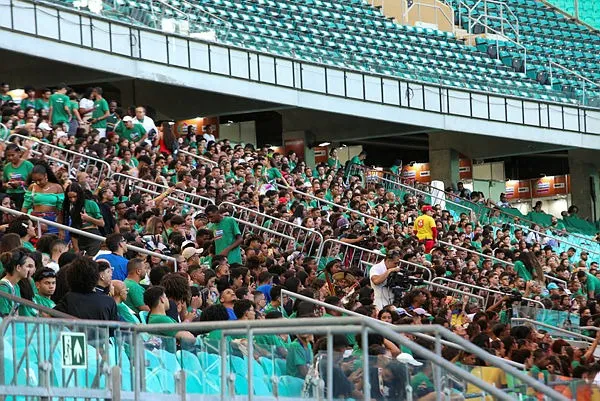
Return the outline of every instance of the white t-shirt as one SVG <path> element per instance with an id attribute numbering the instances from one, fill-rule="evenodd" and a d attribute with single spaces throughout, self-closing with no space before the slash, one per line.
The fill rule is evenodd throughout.
<path id="1" fill-rule="evenodd" d="M 204 133 L 203 135 L 203 139 L 205 139 L 207 143 L 211 142 L 216 142 L 216 139 L 214 135 L 208 133 Z"/>
<path id="2" fill-rule="evenodd" d="M 90 99 L 84 98 L 82 98 L 79 103 L 79 108 L 82 109 L 90 109 L 94 107 L 94 101 Z M 82 119 L 86 120 L 92 117 L 93 110 L 81 116 Z"/>
<path id="3" fill-rule="evenodd" d="M 141 120 L 137 119 L 137 116 L 134 120 L 134 124 L 136 122 L 140 124 L 145 128 L 147 134 L 150 130 L 154 129 L 157 132 L 156 127 L 154 122 L 152 118 L 146 116 Z"/>
<path id="4" fill-rule="evenodd" d="M 387 269 L 385 264 L 385 260 L 382 261 L 372 266 L 370 270 L 369 276 L 371 280 L 371 285 L 374 291 L 374 302 L 377 309 L 381 310 L 385 306 L 393 303 L 394 299 L 393 294 L 389 288 L 385 287 L 386 282 L 387 284 L 387 279 L 379 285 L 375 285 L 372 281 L 373 276 L 377 276 L 385 273 Z"/>

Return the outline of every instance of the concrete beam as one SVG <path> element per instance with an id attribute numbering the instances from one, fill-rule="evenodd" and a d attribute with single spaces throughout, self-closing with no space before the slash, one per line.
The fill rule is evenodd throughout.
<path id="1" fill-rule="evenodd" d="M 488 159 L 527 155 L 551 152 L 572 149 L 572 147 L 563 146 L 537 142 L 493 137 L 458 132 L 439 131 L 429 134 L 429 145 L 431 150 L 444 149 L 454 149 L 466 156 L 472 159 Z"/>
<path id="2" fill-rule="evenodd" d="M 351 116 L 323 111 L 296 108 L 281 111 L 283 131 L 309 131 L 314 134 L 317 141 L 321 141 L 325 140 L 339 142 L 366 140 L 388 137 L 401 137 L 407 135 L 412 135 L 433 132 L 431 129 L 404 124 L 383 121 L 356 116 Z"/>

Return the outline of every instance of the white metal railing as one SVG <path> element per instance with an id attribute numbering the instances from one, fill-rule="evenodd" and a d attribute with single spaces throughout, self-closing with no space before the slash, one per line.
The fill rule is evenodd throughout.
<path id="1" fill-rule="evenodd" d="M 553 61 L 548 61 L 550 86 L 554 84 L 554 80 L 553 67 L 556 67 L 572 75 L 581 81 L 582 89 L 582 104 L 585 105 L 586 101 L 586 87 L 585 82 L 589 83 L 593 87 L 600 89 L 600 85 L 597 83 L 570 69 L 565 67 L 560 64 Z"/>
<path id="2" fill-rule="evenodd" d="M 504 24 L 514 32 L 517 43 L 520 43 L 519 26 L 519 21 L 517 17 L 505 1 L 493 0 L 478 0 L 471 8 L 467 7 L 468 11 L 469 25 L 469 32 L 473 33 L 471 24 L 481 23 L 481 19 L 485 19 L 485 23 L 481 24 L 486 28 L 486 34 L 488 28 L 490 28 L 488 21 L 491 20 L 498 20 L 501 25 L 500 31 L 492 30 L 504 36 L 505 34 Z M 493 4 L 500 10 L 500 16 L 489 15 L 490 6 L 489 8 L 487 4 Z M 480 5 L 483 5 L 483 13 L 479 13 L 478 17 L 473 17 L 473 12 L 480 8 Z M 510 16 L 514 22 L 509 21 Z"/>
<path id="3" fill-rule="evenodd" d="M 195 154 L 191 153 L 191 152 L 180 149 L 176 151 L 178 154 L 182 154 L 193 158 L 197 160 L 202 164 L 203 164 L 207 165 L 211 167 L 217 167 L 219 164 L 215 161 L 209 159 L 205 157 Z"/>
<path id="4" fill-rule="evenodd" d="M 58 228 L 59 230 L 63 230 L 68 232 L 99 241 L 105 241 L 106 238 L 86 231 L 78 229 L 48 220 L 32 215 L 27 214 L 19 211 L 0 206 L 0 210 L 1 212 L 17 216 L 28 216 L 32 221 Z M 163 260 L 169 261 L 174 264 L 174 269 L 177 270 L 177 261 L 175 258 L 159 253 L 150 251 L 146 249 L 127 244 L 127 248 L 130 250 L 159 258 Z"/>
<path id="5" fill-rule="evenodd" d="M 437 277 L 432 280 L 432 282 L 437 282 L 446 283 L 449 285 L 454 285 L 458 287 L 462 287 L 469 288 L 472 292 L 477 291 L 477 295 L 484 297 L 484 307 L 487 309 L 490 305 L 489 306 L 490 301 L 495 302 L 500 298 L 509 294 L 501 291 L 483 287 L 454 280 L 443 277 Z M 539 305 L 541 309 L 546 309 L 543 303 L 539 301 L 526 297 L 522 297 L 522 300 L 529 303 Z M 452 288 L 454 287 L 443 286 L 448 288 Z"/>
<path id="6" fill-rule="evenodd" d="M 112 174 L 111 179 L 123 185 L 133 186 L 138 189 L 154 195 L 159 195 L 165 191 L 169 190 L 169 186 L 158 183 L 145 180 L 121 173 Z M 212 199 L 193 193 L 180 190 L 181 189 L 174 189 L 169 199 L 176 200 L 177 197 L 181 197 L 179 200 L 185 201 L 186 198 L 190 200 L 189 204 L 204 209 L 207 205 L 216 203 Z"/>
<path id="7" fill-rule="evenodd" d="M 303 252 L 308 256 L 319 256 L 321 247 L 323 243 L 323 235 L 318 231 L 281 219 L 269 215 L 258 211 L 229 202 L 223 202 L 219 204 L 219 208 L 225 208 L 229 211 L 231 216 L 241 219 L 241 220 L 263 226 L 268 221 L 272 222 L 269 228 L 286 235 L 294 236 L 296 243 L 303 244 Z"/>
<path id="8" fill-rule="evenodd" d="M 337 204 L 333 202 L 317 197 L 311 193 L 301 191 L 292 187 L 286 187 L 279 184 L 275 183 L 275 186 L 279 189 L 284 189 L 313 200 L 320 204 L 328 205 L 328 206 L 361 216 L 367 222 L 369 219 L 385 225 L 389 228 L 389 222 L 373 216 L 358 211 L 342 205 Z"/>
<path id="9" fill-rule="evenodd" d="M 433 0 L 432 4 L 424 3 L 418 0 L 413 2 L 411 6 L 406 8 L 404 15 L 404 20 L 407 22 L 409 13 L 413 9 L 417 9 L 417 17 L 419 21 L 422 21 L 421 12 L 422 7 L 428 8 L 434 10 L 435 18 L 435 25 L 439 30 L 439 24 L 438 15 L 441 14 L 445 20 L 449 23 L 452 28 L 452 33 L 456 32 L 455 31 L 454 16 L 454 10 L 451 5 L 444 0 L 439 1 L 443 4 L 447 6 L 450 11 L 450 15 L 448 15 L 447 9 L 439 5 L 436 0 Z"/>
<path id="10" fill-rule="evenodd" d="M 34 138 L 12 133 L 6 140 L 7 143 L 14 142 L 15 138 L 21 141 L 33 141 L 32 151 L 36 151 L 55 158 L 61 158 L 69 163 L 71 169 L 78 171 L 83 171 L 91 174 L 94 167 L 98 169 L 98 180 L 100 180 L 111 175 L 111 169 L 109 164 L 105 161 L 92 156 L 83 154 L 75 151 L 59 147 L 52 144 L 42 142 Z M 18 142 L 14 144 L 20 145 Z"/>

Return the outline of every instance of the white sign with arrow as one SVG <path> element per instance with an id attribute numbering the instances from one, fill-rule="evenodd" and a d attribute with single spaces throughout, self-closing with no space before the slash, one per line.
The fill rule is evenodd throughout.
<path id="1" fill-rule="evenodd" d="M 61 333 L 62 355 L 62 368 L 83 369 L 87 368 L 87 348 L 86 333 L 63 332 Z"/>

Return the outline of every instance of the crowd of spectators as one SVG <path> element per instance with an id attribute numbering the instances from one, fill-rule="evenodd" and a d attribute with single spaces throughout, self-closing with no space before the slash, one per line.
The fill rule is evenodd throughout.
<path id="1" fill-rule="evenodd" d="M 364 151 L 343 167 L 333 149 L 327 162 L 312 168 L 294 152 L 276 153 L 268 146 L 257 147 L 217 139 L 213 128 L 177 135 L 171 122 L 154 123 L 143 107 L 122 108 L 116 101 L 103 99 L 101 88 L 91 88 L 82 95 L 62 84 L 53 90 L 26 88 L 27 98 L 13 103 L 5 83 L 0 88 L 3 130 L 1 206 L 29 214 L 17 216 L 6 212 L 0 215 L 1 290 L 80 318 L 123 321 L 136 324 L 252 319 L 293 319 L 322 316 L 333 317 L 341 313 L 282 295 L 283 289 L 395 325 L 440 324 L 498 357 L 522 364 L 534 374 L 594 379 L 600 368 L 593 356 L 597 340 L 582 349 L 554 336 L 551 331 L 513 325 L 510 319 L 526 297 L 543 304 L 546 309 L 577 317 L 580 326 L 600 326 L 600 309 L 595 301 L 600 294 L 599 263 L 588 254 L 574 248 L 557 253 L 557 244 L 508 224 L 483 224 L 466 213 L 457 215 L 410 193 L 399 193 L 349 171 L 359 171 L 367 155 Z M 96 172 L 71 171 L 36 152 L 44 143 L 108 161 L 112 171 L 159 184 L 165 191 L 155 195 Z M 310 335 L 262 338 L 256 348 L 275 346 L 290 376 L 305 377 L 322 340 Z M 283 246 L 279 236 L 233 217 L 232 206 L 220 207 L 225 202 L 294 224 L 296 239 Z M 425 269 L 411 270 L 411 264 L 426 267 L 431 275 L 498 291 L 485 306 L 473 298 L 421 283 Z M 404 359 L 409 350 L 374 335 L 368 353 Z M 343 375 L 349 382 L 335 395 L 356 396 L 362 380 L 353 365 L 344 363 Z M 36 309 L 0 298 L 0 314 L 41 315 Z M 471 354 L 445 346 L 445 358 L 468 366 L 485 364 Z M 29 215 L 105 237 L 104 241 L 31 221 Z M 355 338 L 336 338 L 336 349 L 362 352 Z M 181 344 L 193 343 L 198 333 L 168 330 L 162 334 L 176 337 Z M 316 231 L 333 246 L 309 245 L 301 233 Z M 367 266 L 350 254 L 362 248 L 379 257 Z M 7 139 L 10 133 L 33 138 L 18 145 Z M 434 392 L 431 382 L 423 380 L 421 397 Z M 193 196 L 211 200 L 208 207 L 194 206 Z M 267 218 L 260 220 L 263 228 L 273 227 Z M 458 196 L 473 198 L 463 187 Z M 130 244 L 154 254 L 130 250 Z M 431 343 L 412 337 L 430 349 Z M 505 379 L 494 384 L 505 387 Z"/>

